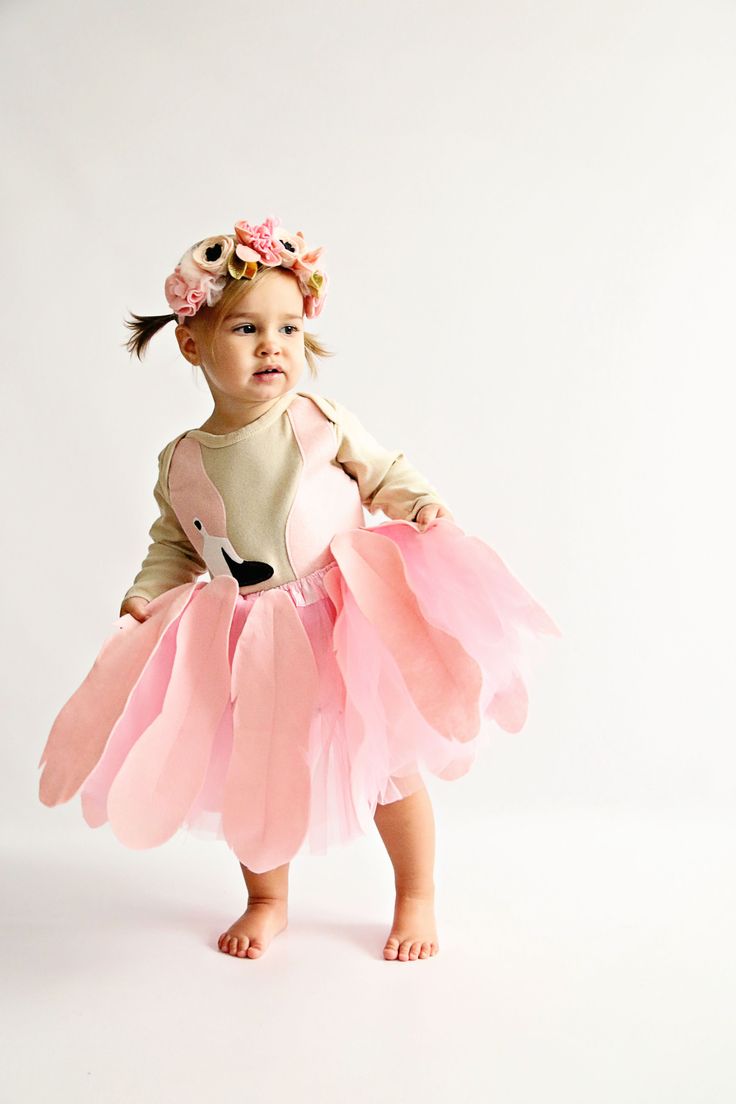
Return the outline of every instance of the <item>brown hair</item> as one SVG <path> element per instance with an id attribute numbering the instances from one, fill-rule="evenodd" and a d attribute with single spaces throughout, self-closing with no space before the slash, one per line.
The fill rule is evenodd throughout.
<path id="1" fill-rule="evenodd" d="M 260 266 L 253 278 L 247 281 L 239 279 L 229 278 L 219 300 L 211 307 L 203 306 L 197 311 L 195 325 L 203 327 L 206 342 L 210 345 L 225 311 L 242 295 L 262 280 L 266 273 L 272 270 L 269 266 Z M 173 313 L 150 316 L 139 315 L 131 311 L 130 318 L 124 320 L 125 326 L 133 332 L 124 344 L 131 355 L 136 355 L 142 360 L 151 338 L 170 321 L 177 321 L 177 315 Z M 324 346 L 314 334 L 304 331 L 305 358 L 312 378 L 318 377 L 318 358 L 325 358 L 336 355 Z M 184 318 L 183 324 L 188 326 L 193 319 Z"/>

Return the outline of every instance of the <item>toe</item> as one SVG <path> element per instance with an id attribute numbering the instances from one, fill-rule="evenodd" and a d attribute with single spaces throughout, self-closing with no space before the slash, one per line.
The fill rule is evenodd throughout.
<path id="1" fill-rule="evenodd" d="M 411 940 L 405 940 L 400 943 L 399 949 L 399 959 L 403 961 L 407 961 L 409 956 L 409 952 L 411 945 Z"/>
<path id="2" fill-rule="evenodd" d="M 384 948 L 384 958 L 391 960 L 396 959 L 398 951 L 398 940 L 392 937 L 388 939 Z"/>
<path id="3" fill-rule="evenodd" d="M 412 959 L 417 959 L 419 955 L 420 946 L 422 946 L 417 942 L 413 942 L 410 947 L 409 958 Z"/>
<path id="4" fill-rule="evenodd" d="M 420 954 L 419 958 L 425 958 L 431 955 L 431 943 L 425 942 L 421 944 Z"/>
<path id="5" fill-rule="evenodd" d="M 247 951 L 247 955 L 252 958 L 260 956 L 262 952 L 262 947 L 258 942 L 251 941 Z"/>

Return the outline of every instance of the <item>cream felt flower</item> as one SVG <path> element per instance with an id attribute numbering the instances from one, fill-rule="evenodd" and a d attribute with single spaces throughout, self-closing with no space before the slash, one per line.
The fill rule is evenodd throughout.
<path id="1" fill-rule="evenodd" d="M 283 228 L 279 228 L 275 235 L 279 249 L 281 266 L 290 269 L 295 269 L 302 256 L 306 251 L 307 247 L 303 235 L 300 230 L 295 234 L 288 231 Z"/>
<path id="2" fill-rule="evenodd" d="M 235 245 L 233 237 L 222 235 L 206 238 L 191 250 L 192 259 L 199 268 L 217 277 L 227 274 L 227 266 L 229 258 L 233 251 Z"/>
<path id="3" fill-rule="evenodd" d="M 196 264 L 193 258 L 193 251 L 191 248 L 182 256 L 177 267 L 180 275 L 187 283 L 191 288 L 203 286 L 205 280 L 211 275 L 207 273 Z"/>

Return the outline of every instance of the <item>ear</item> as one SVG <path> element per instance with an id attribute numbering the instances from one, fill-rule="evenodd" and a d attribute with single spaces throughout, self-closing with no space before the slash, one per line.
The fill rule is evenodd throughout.
<path id="1" fill-rule="evenodd" d="M 176 326 L 175 335 L 182 355 L 192 364 L 196 366 L 200 364 L 201 359 L 195 336 L 190 328 L 180 323 Z"/>

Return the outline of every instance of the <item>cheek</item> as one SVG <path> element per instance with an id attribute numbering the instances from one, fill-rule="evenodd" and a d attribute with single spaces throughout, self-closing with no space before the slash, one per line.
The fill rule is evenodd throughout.
<path id="1" fill-rule="evenodd" d="M 246 334 L 235 339 L 223 339 L 216 345 L 214 350 L 216 359 L 225 364 L 229 364 L 236 363 L 245 354 L 250 354 L 252 347 L 252 339 Z"/>

